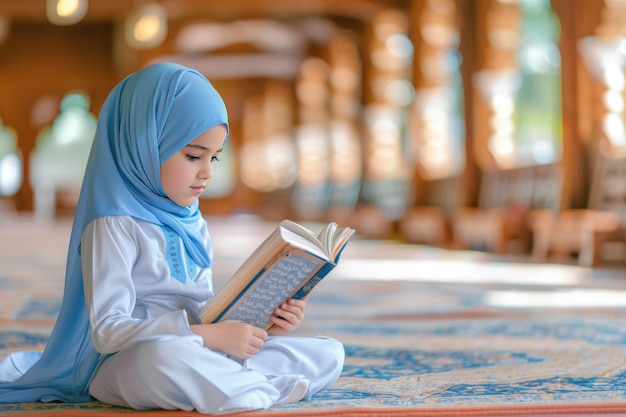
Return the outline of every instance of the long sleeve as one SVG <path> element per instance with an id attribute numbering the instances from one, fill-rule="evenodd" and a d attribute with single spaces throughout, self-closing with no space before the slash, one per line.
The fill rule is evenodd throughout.
<path id="1" fill-rule="evenodd" d="M 157 238 L 158 234 L 149 234 L 133 220 L 127 217 L 103 217 L 95 220 L 86 228 L 81 241 L 81 257 L 86 301 L 94 347 L 101 353 L 115 353 L 143 339 L 166 334 L 191 335 L 187 310 L 199 308 L 208 295 L 206 286 L 197 287 L 194 282 L 182 283 L 171 277 L 163 251 L 164 243 Z"/>

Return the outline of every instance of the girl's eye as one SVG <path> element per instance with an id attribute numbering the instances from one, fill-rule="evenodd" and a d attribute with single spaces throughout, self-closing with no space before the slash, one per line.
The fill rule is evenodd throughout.
<path id="1" fill-rule="evenodd" d="M 187 159 L 190 161 L 196 161 L 200 159 L 200 157 L 198 156 L 191 155 L 187 155 Z"/>
<path id="2" fill-rule="evenodd" d="M 213 156 L 211 159 L 211 162 L 215 162 L 219 161 L 219 158 L 217 156 Z"/>

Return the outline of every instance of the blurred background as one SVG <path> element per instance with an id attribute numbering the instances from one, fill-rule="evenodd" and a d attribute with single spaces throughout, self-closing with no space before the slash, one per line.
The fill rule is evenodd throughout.
<path id="1" fill-rule="evenodd" d="M 100 108 L 112 87 L 130 73 L 150 63 L 168 60 L 194 67 L 208 77 L 224 97 L 230 112 L 231 136 L 213 181 L 200 202 L 206 216 L 249 214 L 268 220 L 334 221 L 357 228 L 361 236 L 374 239 L 394 239 L 437 246 L 529 255 L 533 260 L 564 259 L 587 265 L 624 261 L 626 233 L 626 131 L 625 127 L 626 1 L 615 0 L 253 0 L 0 0 L 0 216 L 18 213 L 46 222 L 72 214 Z"/>

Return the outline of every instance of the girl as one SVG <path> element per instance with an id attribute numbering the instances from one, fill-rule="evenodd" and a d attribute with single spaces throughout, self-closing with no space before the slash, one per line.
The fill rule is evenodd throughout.
<path id="1" fill-rule="evenodd" d="M 306 300 L 291 300 L 277 309 L 272 320 L 275 325 L 269 332 L 240 322 L 230 321 L 201 325 L 197 315 L 213 294 L 211 273 L 212 248 L 205 221 L 198 209 L 198 199 L 213 175 L 213 162 L 217 159 L 228 134 L 227 112 L 223 100 L 206 78 L 196 71 L 173 63 L 156 63 L 129 76 L 113 89 L 103 106 L 82 187 L 71 234 L 62 307 L 44 353 L 16 352 L 0 363 L 0 402 L 53 401 L 81 402 L 93 399 L 138 409 L 152 408 L 194 410 L 204 413 L 225 413 L 267 408 L 273 405 L 306 399 L 336 381 L 343 367 L 344 349 L 338 341 L 328 338 L 301 338 L 288 336 L 303 320 Z"/>

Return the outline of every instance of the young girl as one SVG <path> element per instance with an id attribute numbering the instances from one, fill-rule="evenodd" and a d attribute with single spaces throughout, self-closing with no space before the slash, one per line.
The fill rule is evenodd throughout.
<path id="1" fill-rule="evenodd" d="M 206 223 L 198 209 L 198 198 L 213 176 L 213 163 L 217 160 L 228 133 L 227 111 L 219 94 L 200 73 L 173 63 L 158 63 L 130 75 L 113 89 L 102 108 L 75 216 L 69 248 L 64 296 L 57 322 L 43 353 L 15 352 L 0 363 L 0 402 L 53 401 L 82 402 L 95 398 L 103 402 L 140 409 L 152 408 L 194 410 L 204 413 L 225 413 L 268 408 L 273 405 L 306 399 L 336 381 L 343 366 L 344 348 L 336 339 L 288 336 L 303 320 L 306 300 L 291 300 L 276 310 L 270 332 L 235 321 L 201 325 L 197 315 L 213 294 L 211 270 L 212 249 Z"/>

